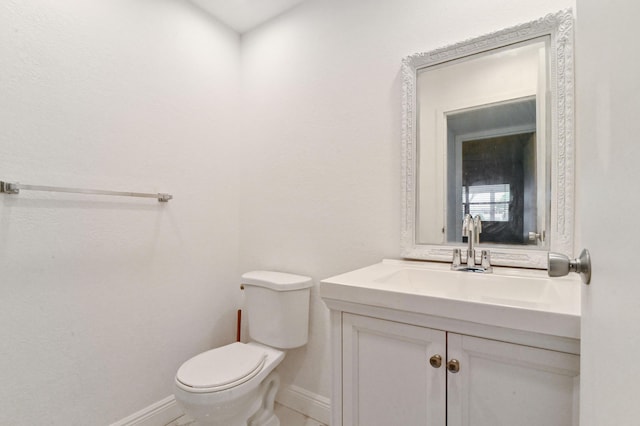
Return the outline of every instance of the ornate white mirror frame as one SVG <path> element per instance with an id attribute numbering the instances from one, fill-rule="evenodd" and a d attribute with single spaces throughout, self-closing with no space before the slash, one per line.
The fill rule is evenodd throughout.
<path id="1" fill-rule="evenodd" d="M 510 247 L 490 247 L 492 264 L 499 265 L 545 269 L 547 265 L 548 250 L 569 254 L 573 254 L 574 212 L 574 109 L 573 40 L 573 12 L 567 9 L 531 22 L 509 28 L 429 52 L 415 54 L 404 59 L 402 63 L 403 87 L 402 126 L 402 215 L 401 254 L 404 258 L 439 261 L 452 261 L 453 249 L 461 245 L 449 245 L 421 244 L 417 242 L 417 167 L 418 162 L 417 137 L 417 109 L 416 105 L 417 71 L 425 68 L 536 38 L 548 36 L 550 40 L 549 53 L 550 123 L 551 127 L 550 142 L 551 153 L 548 168 L 550 172 L 550 218 L 547 232 L 548 244 L 547 249 L 538 249 Z"/>

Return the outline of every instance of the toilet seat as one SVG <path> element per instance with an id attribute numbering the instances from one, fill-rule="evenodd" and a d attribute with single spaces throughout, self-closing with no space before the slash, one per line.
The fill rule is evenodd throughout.
<path id="1" fill-rule="evenodd" d="M 232 344 L 210 350 L 194 357 L 185 362 L 179 369 L 176 375 L 176 383 L 186 391 L 198 393 L 222 391 L 239 385 L 249 380 L 260 372 L 265 363 L 267 352 L 258 347 L 237 342 Z"/>

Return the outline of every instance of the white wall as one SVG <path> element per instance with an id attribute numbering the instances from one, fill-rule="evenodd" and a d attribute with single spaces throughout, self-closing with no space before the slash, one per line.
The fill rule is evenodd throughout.
<path id="1" fill-rule="evenodd" d="M 171 394 L 174 372 L 185 359 L 205 349 L 232 341 L 235 336 L 235 309 L 238 304 L 238 228 L 235 150 L 239 139 L 233 127 L 237 89 L 239 38 L 188 3 L 176 0 L 27 0 L 7 0 L 0 3 L 0 179 L 22 183 L 172 193 L 176 198 L 165 205 L 152 200 L 27 192 L 0 196 L 0 378 L 0 425 L 106 425 Z"/>
<path id="2" fill-rule="evenodd" d="M 573 5 L 572 0 L 516 1 L 487 0 L 480 2 L 457 0 L 422 1 L 418 0 L 310 0 L 275 21 L 245 35 L 242 41 L 242 64 L 245 99 L 241 118 L 249 134 L 242 146 L 243 166 L 240 212 L 241 234 L 240 269 L 272 268 L 310 275 L 317 280 L 399 255 L 400 221 L 401 59 L 413 53 L 430 50 L 534 19 Z M 325 396 L 330 393 L 328 312 L 315 293 L 312 298 L 311 339 L 307 347 L 289 352 L 280 369 L 284 381 Z"/>

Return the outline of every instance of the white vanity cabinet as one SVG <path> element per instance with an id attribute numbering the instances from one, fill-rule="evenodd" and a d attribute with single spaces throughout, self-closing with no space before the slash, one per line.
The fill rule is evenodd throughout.
<path id="1" fill-rule="evenodd" d="M 341 364 L 333 367 L 341 369 L 342 397 L 342 412 L 334 414 L 334 420 L 341 416 L 342 426 L 411 426 L 415 425 L 454 426 L 528 426 L 577 425 L 579 355 L 449 332 L 436 329 L 341 312 Z"/>
<path id="2" fill-rule="evenodd" d="M 578 276 L 549 279 L 545 271 L 523 270 L 495 267 L 493 274 L 478 274 L 453 271 L 448 264 L 399 260 L 385 260 L 374 265 L 322 280 L 319 293 L 331 312 L 332 373 L 331 426 L 578 426 L 580 330 L 580 281 Z"/>

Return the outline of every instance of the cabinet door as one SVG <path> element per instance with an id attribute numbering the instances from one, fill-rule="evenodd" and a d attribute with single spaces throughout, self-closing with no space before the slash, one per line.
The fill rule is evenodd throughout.
<path id="1" fill-rule="evenodd" d="M 343 313 L 343 374 L 343 426 L 390 426 L 394 425 L 411 426 L 444 426 L 446 421 L 446 332 L 389 321 Z M 430 364 L 430 358 L 438 354 L 442 359 L 442 367 L 436 368 Z"/>
<path id="2" fill-rule="evenodd" d="M 575 355 L 496 341 L 448 333 L 448 360 L 457 359 L 460 365 L 458 373 L 448 373 L 448 426 L 570 426 L 578 424 L 579 356 Z"/>

